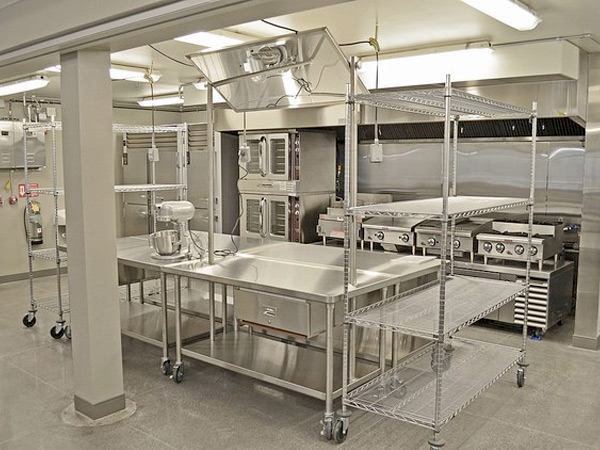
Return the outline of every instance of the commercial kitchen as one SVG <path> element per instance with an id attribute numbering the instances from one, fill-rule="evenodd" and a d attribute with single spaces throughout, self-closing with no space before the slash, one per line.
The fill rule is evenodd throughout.
<path id="1" fill-rule="evenodd" d="M 598 166 L 600 107 L 600 11 L 594 1 L 488 0 L 305 0 L 207 0 L 92 2 L 0 0 L 0 361 L 0 449 L 398 448 L 403 449 L 600 449 L 600 391 L 596 383 L 600 362 L 600 288 Z"/>

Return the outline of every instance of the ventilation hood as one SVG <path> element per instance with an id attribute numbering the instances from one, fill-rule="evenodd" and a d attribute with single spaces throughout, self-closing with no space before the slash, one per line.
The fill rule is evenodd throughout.
<path id="1" fill-rule="evenodd" d="M 322 28 L 280 36 L 246 44 L 208 52 L 200 52 L 187 56 L 200 72 L 216 89 L 234 111 L 238 112 L 313 106 L 343 102 L 345 98 L 345 88 L 350 79 L 350 64 L 327 29 Z M 362 82 L 357 81 L 357 93 L 368 93 Z"/>

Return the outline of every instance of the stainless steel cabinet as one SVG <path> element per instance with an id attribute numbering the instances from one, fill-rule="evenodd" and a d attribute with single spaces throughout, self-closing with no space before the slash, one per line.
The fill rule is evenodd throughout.
<path id="1" fill-rule="evenodd" d="M 27 139 L 27 164 L 29 169 L 45 167 L 46 163 L 46 155 L 45 134 L 44 129 L 24 131 L 22 122 L 0 121 L 0 169 L 15 169 L 24 167 L 24 140 Z"/>

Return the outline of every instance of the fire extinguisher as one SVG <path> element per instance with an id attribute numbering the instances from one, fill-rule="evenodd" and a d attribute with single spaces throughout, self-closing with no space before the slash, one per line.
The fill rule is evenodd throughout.
<path id="1" fill-rule="evenodd" d="M 24 223 L 26 236 L 29 238 L 32 245 L 38 245 L 43 244 L 42 218 L 41 211 L 41 204 L 33 199 L 29 204 L 29 215 L 27 215 L 27 207 L 24 211 Z"/>

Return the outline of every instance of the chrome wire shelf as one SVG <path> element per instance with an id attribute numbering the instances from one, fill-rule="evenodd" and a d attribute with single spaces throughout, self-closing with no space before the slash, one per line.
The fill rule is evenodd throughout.
<path id="1" fill-rule="evenodd" d="M 56 254 L 56 250 L 53 248 L 47 248 L 49 249 L 33 250 L 31 253 L 34 258 L 39 259 L 50 261 L 57 261 Z M 60 262 L 67 262 L 67 253 L 63 251 L 59 251 L 59 258 Z"/>
<path id="2" fill-rule="evenodd" d="M 444 89 L 425 90 L 377 93 L 358 95 L 354 97 L 355 102 L 376 107 L 414 113 L 445 117 L 445 93 Z M 467 93 L 463 91 L 452 89 L 451 102 L 451 115 L 464 115 L 490 118 L 495 117 L 527 117 L 533 114 L 531 110 L 491 99 Z"/>
<path id="3" fill-rule="evenodd" d="M 185 184 L 145 184 L 135 185 L 131 184 L 129 185 L 115 185 L 115 193 L 145 192 L 149 192 L 178 190 L 184 188 Z M 64 195 L 64 188 L 56 188 L 56 190 L 51 188 L 32 188 L 30 193 L 49 195 Z"/>
<path id="4" fill-rule="evenodd" d="M 405 421 L 431 429 L 435 427 L 434 413 L 436 389 L 436 377 L 434 363 L 434 345 L 410 357 L 402 364 L 349 393 L 344 401 L 346 405 L 387 417 Z M 500 345 L 454 338 L 450 340 L 451 346 L 445 348 L 442 360 L 442 400 L 440 426 L 445 425 L 463 409 L 521 360 L 523 356 L 519 349 Z"/>
<path id="5" fill-rule="evenodd" d="M 58 305 L 58 299 L 56 295 L 53 296 L 45 297 L 41 299 L 36 302 L 37 308 L 51 312 L 58 315 L 61 311 Z M 67 293 L 63 293 L 61 299 L 62 297 L 62 314 L 70 313 L 70 309 L 69 296 Z"/>
<path id="6" fill-rule="evenodd" d="M 53 195 L 64 195 L 64 189 L 62 188 L 55 188 L 57 189 L 50 188 L 46 188 L 43 187 L 39 188 L 31 188 L 30 191 L 32 194 Z"/>
<path id="7" fill-rule="evenodd" d="M 127 185 L 115 185 L 115 192 L 119 193 L 138 192 L 165 191 L 176 190 L 184 188 L 186 186 L 183 184 L 144 184 L 136 185 L 131 184 Z"/>
<path id="8" fill-rule="evenodd" d="M 366 327 L 373 327 L 428 338 L 440 338 L 438 325 L 439 311 L 439 283 L 437 280 L 423 286 L 349 313 L 347 322 Z M 513 282 L 461 276 L 449 276 L 446 281 L 445 294 L 445 317 L 444 336 L 448 336 L 486 316 L 524 293 L 526 289 L 525 285 Z"/>
<path id="9" fill-rule="evenodd" d="M 153 126 L 118 124 L 112 124 L 112 132 L 123 133 L 164 133 L 175 132 L 185 130 L 185 125 L 159 126 Z M 28 122 L 23 124 L 25 128 L 32 131 L 39 130 L 47 130 L 54 128 L 57 130 L 62 130 L 62 123 L 58 121 L 53 122 Z"/>
<path id="10" fill-rule="evenodd" d="M 165 133 L 181 131 L 186 129 L 185 125 L 158 126 L 143 126 L 135 125 L 113 124 L 113 132 L 128 133 Z"/>
<path id="11" fill-rule="evenodd" d="M 403 201 L 355 207 L 348 209 L 352 214 L 362 216 L 407 217 L 437 219 L 442 219 L 442 205 L 443 199 L 439 197 L 420 200 Z M 460 196 L 448 197 L 448 216 L 455 219 L 466 218 L 497 211 L 514 208 L 527 206 L 529 199 L 502 197 Z"/>

